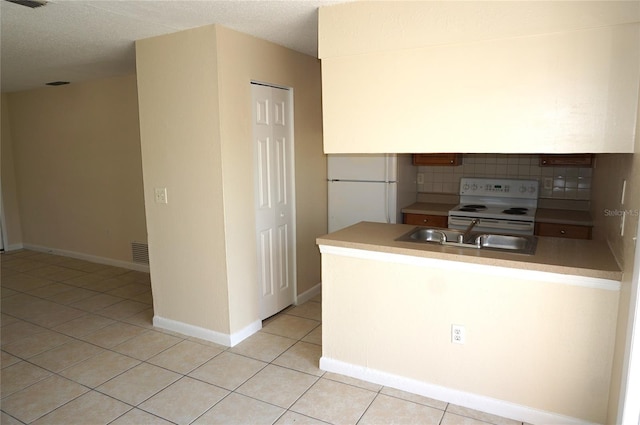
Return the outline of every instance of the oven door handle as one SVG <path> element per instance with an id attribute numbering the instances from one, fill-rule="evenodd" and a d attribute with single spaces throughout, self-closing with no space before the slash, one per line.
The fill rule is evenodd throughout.
<path id="1" fill-rule="evenodd" d="M 508 221 L 503 221 L 492 219 L 486 219 L 481 218 L 478 224 L 487 223 L 496 224 L 505 223 L 511 226 L 519 226 L 527 228 L 531 226 L 530 222 Z"/>
<path id="2" fill-rule="evenodd" d="M 515 226 L 530 227 L 532 223 L 530 222 L 524 222 L 508 221 L 507 223 L 510 225 Z"/>

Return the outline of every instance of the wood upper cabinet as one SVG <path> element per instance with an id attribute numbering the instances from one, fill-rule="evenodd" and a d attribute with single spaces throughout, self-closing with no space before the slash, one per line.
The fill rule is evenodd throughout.
<path id="1" fill-rule="evenodd" d="M 445 228 L 448 226 L 448 216 L 444 216 L 423 214 L 405 213 L 404 216 L 404 223 L 409 224 L 425 226 L 429 226 Z"/>
<path id="2" fill-rule="evenodd" d="M 436 154 L 413 154 L 413 165 L 424 166 L 456 166 L 462 164 L 462 154 L 458 153 L 440 153 Z"/>
<path id="3" fill-rule="evenodd" d="M 592 154 L 544 154 L 540 156 L 539 166 L 569 166 L 592 167 L 593 163 L 594 155 Z"/>

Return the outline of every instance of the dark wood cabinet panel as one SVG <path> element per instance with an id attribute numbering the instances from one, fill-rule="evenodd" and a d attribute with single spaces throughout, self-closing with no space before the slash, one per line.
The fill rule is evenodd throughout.
<path id="1" fill-rule="evenodd" d="M 430 215 L 422 214 L 404 213 L 404 223 L 408 224 L 437 227 L 446 228 L 448 224 L 448 216 Z"/>
<path id="2" fill-rule="evenodd" d="M 592 227 L 588 226 L 563 224 L 547 223 L 535 223 L 535 235 L 578 239 L 591 239 Z"/>
<path id="3" fill-rule="evenodd" d="M 412 158 L 414 165 L 433 166 L 456 166 L 462 164 L 462 154 L 458 153 L 440 153 L 438 154 L 413 154 Z"/>

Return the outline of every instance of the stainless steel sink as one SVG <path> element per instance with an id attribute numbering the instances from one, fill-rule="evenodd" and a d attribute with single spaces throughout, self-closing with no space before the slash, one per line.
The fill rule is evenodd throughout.
<path id="1" fill-rule="evenodd" d="M 399 238 L 396 240 L 401 240 L 419 242 L 431 242 L 442 243 L 448 241 L 457 241 L 458 235 L 462 235 L 462 232 L 448 229 L 432 228 L 417 228 Z"/>
<path id="2" fill-rule="evenodd" d="M 396 239 L 396 241 L 402 241 L 422 243 L 432 243 L 444 245 L 468 248 L 493 250 L 532 255 L 535 251 L 537 244 L 537 238 L 534 236 L 529 236 L 476 233 L 467 233 L 457 230 L 438 228 L 417 227 Z"/>
<path id="3" fill-rule="evenodd" d="M 499 250 L 503 250 L 516 251 L 521 253 L 532 254 L 535 250 L 537 243 L 537 238 L 528 236 L 501 235 L 499 234 L 483 234 L 475 237 L 475 243 L 478 247 Z"/>

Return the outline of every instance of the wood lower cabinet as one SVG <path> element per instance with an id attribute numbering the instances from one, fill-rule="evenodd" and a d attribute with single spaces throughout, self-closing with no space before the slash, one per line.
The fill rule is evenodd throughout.
<path id="1" fill-rule="evenodd" d="M 591 239 L 592 235 L 592 227 L 588 226 L 563 224 L 547 223 L 535 223 L 535 235 L 578 239 Z"/>
<path id="2" fill-rule="evenodd" d="M 462 164 L 462 154 L 456 153 L 442 153 L 440 154 L 413 154 L 412 157 L 413 165 L 421 166 L 456 166 Z"/>
<path id="3" fill-rule="evenodd" d="M 408 224 L 437 227 L 446 228 L 448 224 L 448 216 L 432 215 L 422 214 L 404 213 L 404 223 Z"/>

